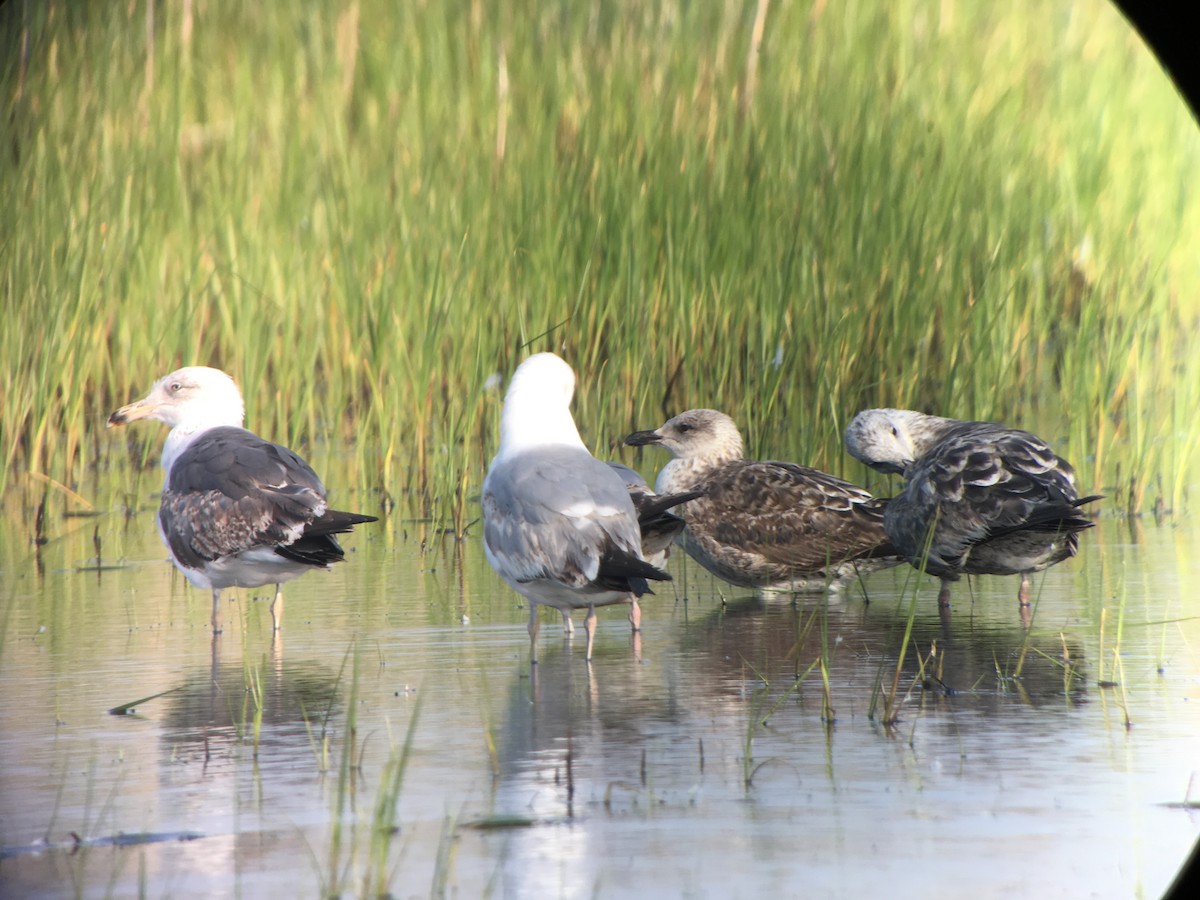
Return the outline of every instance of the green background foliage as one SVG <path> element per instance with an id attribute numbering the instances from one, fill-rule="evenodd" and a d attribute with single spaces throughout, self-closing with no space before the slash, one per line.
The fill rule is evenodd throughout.
<path id="1" fill-rule="evenodd" d="M 43 486 L 33 472 L 87 496 L 102 494 L 99 472 L 152 466 L 162 434 L 152 428 L 106 433 L 104 417 L 178 364 L 204 363 L 227 369 L 243 386 L 252 430 L 298 447 L 362 489 L 376 490 L 408 512 L 462 530 L 495 443 L 502 380 L 529 351 L 558 350 L 580 374 L 575 413 L 594 453 L 608 455 L 622 435 L 695 405 L 725 409 L 743 426 L 750 451 L 868 478 L 841 453 L 840 431 L 857 409 L 883 404 L 1036 429 L 1078 466 L 1084 492 L 1103 491 L 1118 511 L 1183 504 L 1197 454 L 1200 365 L 1190 347 L 1200 305 L 1200 210 L 1194 187 L 1200 149 L 1194 120 L 1138 37 L 1107 3 L 751 2 L 393 2 L 350 0 L 254 4 L 199 1 L 7 4 L 0 11 L 0 268 L 5 325 L 0 343 L 0 484 Z"/>

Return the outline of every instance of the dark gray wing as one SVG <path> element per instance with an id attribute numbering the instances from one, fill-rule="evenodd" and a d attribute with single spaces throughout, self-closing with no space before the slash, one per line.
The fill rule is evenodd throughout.
<path id="1" fill-rule="evenodd" d="M 170 471 L 159 514 L 164 534 L 176 559 L 185 566 L 198 567 L 203 563 L 255 548 L 274 548 L 283 555 L 316 565 L 325 565 L 344 556 L 333 534 L 343 533 L 360 521 L 373 521 L 373 517 L 328 510 L 323 483 L 307 463 L 291 450 L 264 440 L 244 429 L 224 427 L 208 430 L 193 441 L 175 461 Z"/>
<path id="2" fill-rule="evenodd" d="M 482 500 L 484 511 L 484 537 L 489 553 L 502 573 L 518 583 L 546 579 L 574 588 L 593 586 L 615 590 L 646 591 L 645 579 L 663 580 L 670 577 L 640 559 L 640 534 L 633 504 L 621 478 L 607 466 L 579 449 L 560 447 L 535 449 L 494 465 L 485 480 Z"/>
<path id="3" fill-rule="evenodd" d="M 1039 438 L 1030 433 L 985 423 L 964 423 L 949 432 L 943 441 L 909 468 L 907 488 L 888 514 L 888 532 L 909 558 L 922 556 L 931 527 L 935 532 L 929 547 L 927 570 L 934 574 L 962 567 L 964 555 L 973 545 L 1020 530 L 1078 530 L 1091 524 L 1078 512 L 1079 499 L 1072 467 Z"/>

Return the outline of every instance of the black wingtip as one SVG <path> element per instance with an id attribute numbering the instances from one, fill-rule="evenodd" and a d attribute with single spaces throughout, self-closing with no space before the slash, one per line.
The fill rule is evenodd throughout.
<path id="1" fill-rule="evenodd" d="M 675 507 L 699 498 L 704 495 L 704 491 L 692 491 L 667 495 L 647 495 L 639 500 L 634 500 L 640 523 L 652 522 L 667 511 Z"/>
<path id="2" fill-rule="evenodd" d="M 338 534 L 350 532 L 354 526 L 378 521 L 378 517 L 365 514 L 354 513 L 336 510 L 327 510 L 325 514 L 308 525 L 305 530 L 305 534 Z"/>
<path id="3" fill-rule="evenodd" d="M 625 591 L 638 596 L 651 592 L 647 581 L 670 581 L 673 577 L 637 556 L 627 552 L 610 543 L 606 547 L 601 557 L 599 568 L 594 584 L 609 590 Z"/>

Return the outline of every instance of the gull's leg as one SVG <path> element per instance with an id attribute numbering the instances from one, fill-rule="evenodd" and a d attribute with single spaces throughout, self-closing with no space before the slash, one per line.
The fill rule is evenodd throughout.
<path id="1" fill-rule="evenodd" d="M 592 656 L 592 652 L 594 637 L 597 625 L 597 618 L 594 604 L 588 606 L 588 613 L 585 622 L 585 629 L 587 637 L 586 660 L 590 662 Z"/>
<path id="2" fill-rule="evenodd" d="M 1018 593 L 1019 609 L 1019 616 L 1023 627 L 1027 630 L 1031 627 L 1032 621 L 1031 594 L 1031 584 L 1030 573 L 1023 571 Z"/>
<path id="3" fill-rule="evenodd" d="M 628 618 L 633 632 L 640 632 L 641 613 L 639 604 L 637 598 L 633 597 L 631 602 L 629 614 Z"/>
<path id="4" fill-rule="evenodd" d="M 942 579 L 938 597 L 938 602 L 939 608 L 945 609 L 949 609 L 950 605 L 951 587 L 952 582 L 947 579 Z"/>
<path id="5" fill-rule="evenodd" d="M 570 612 L 566 610 L 562 611 L 564 633 L 564 637 L 569 640 L 571 639 L 574 633 L 574 628 Z"/>
<path id="6" fill-rule="evenodd" d="M 212 588 L 213 602 L 211 622 L 213 635 L 222 633 L 221 617 L 220 598 L 221 590 L 217 588 Z"/>
<path id="7" fill-rule="evenodd" d="M 530 661 L 531 665 L 537 665 L 537 639 L 540 628 L 540 624 L 538 618 L 537 604 L 529 599 L 530 616 L 528 624 L 528 632 L 530 636 L 531 643 L 530 650 Z"/>
<path id="8" fill-rule="evenodd" d="M 270 609 L 273 622 L 273 630 L 277 632 L 282 629 L 281 623 L 283 608 L 283 599 L 281 587 L 281 583 L 275 584 L 275 594 Z"/>
<path id="9" fill-rule="evenodd" d="M 1031 599 L 1031 581 L 1029 572 L 1022 572 L 1018 595 L 1019 604 L 1023 607 L 1029 607 Z"/>
<path id="10" fill-rule="evenodd" d="M 939 618 L 943 631 L 944 636 L 950 637 L 953 620 L 951 608 L 948 604 L 938 608 Z"/>

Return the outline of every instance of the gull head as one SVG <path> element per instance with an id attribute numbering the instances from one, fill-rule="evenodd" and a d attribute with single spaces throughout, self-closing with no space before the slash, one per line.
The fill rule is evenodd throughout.
<path id="1" fill-rule="evenodd" d="M 181 427 L 186 431 L 194 431 L 217 426 L 241 426 L 244 418 L 244 406 L 241 394 L 235 382 L 225 373 L 215 368 L 200 366 L 192 366 L 179 369 L 157 380 L 146 397 L 122 407 L 111 414 L 107 421 L 109 427 L 122 425 L 141 419 L 156 419 L 174 428 Z"/>
<path id="2" fill-rule="evenodd" d="M 877 471 L 892 474 L 902 474 L 936 442 L 948 424 L 952 424 L 953 420 L 927 415 L 911 410 L 889 409 L 870 409 L 858 413 L 847 427 L 844 437 L 845 446 L 850 455 Z"/>
<path id="3" fill-rule="evenodd" d="M 665 448 L 677 459 L 701 461 L 708 464 L 719 463 L 742 458 L 743 452 L 742 438 L 736 425 L 730 417 L 716 410 L 708 409 L 694 409 L 682 413 L 669 420 L 656 430 L 635 432 L 626 437 L 625 443 L 632 446 L 657 444 Z"/>
<path id="4" fill-rule="evenodd" d="M 574 372 L 566 362 L 553 353 L 540 353 L 529 357 L 518 366 L 507 389 L 501 416 L 501 453 L 505 454 L 533 446 L 560 444 L 584 447 L 570 411 L 576 380 Z"/>

